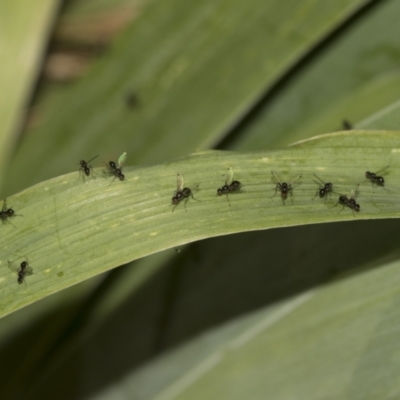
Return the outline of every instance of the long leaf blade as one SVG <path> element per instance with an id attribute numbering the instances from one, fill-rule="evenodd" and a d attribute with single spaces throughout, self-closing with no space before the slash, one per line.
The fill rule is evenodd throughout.
<path id="1" fill-rule="evenodd" d="M 188 242 L 238 232 L 331 221 L 399 217 L 400 213 L 394 182 L 397 176 L 399 134 L 395 132 L 370 132 L 356 131 L 351 133 L 341 132 L 314 139 L 282 150 L 256 153 L 230 153 L 211 151 L 198 153 L 175 162 L 142 169 L 126 169 L 126 182 L 100 176 L 84 183 L 79 179 L 78 172 L 41 183 L 9 199 L 9 203 L 20 216 L 13 219 L 14 226 L 5 223 L 1 230 L 3 248 L 0 266 L 5 270 L 8 259 L 18 262 L 27 256 L 36 275 L 27 278 L 28 285 L 23 296 L 15 296 L 15 290 L 21 290 L 13 273 L 3 275 L 4 284 L 0 295 L 3 315 L 57 291 L 132 260 Z M 362 182 L 357 200 L 361 205 L 361 212 L 356 215 L 349 209 L 342 210 L 340 205 L 334 208 L 336 198 L 325 202 L 319 199 L 311 200 L 319 186 L 312 180 L 315 171 L 325 179 L 332 179 L 341 192 L 349 196 L 357 183 Z M 288 181 L 297 175 L 302 174 L 301 183 L 294 190 L 293 205 L 289 197 L 284 206 L 278 194 L 272 198 L 276 184 L 271 177 L 271 170 L 278 171 L 281 178 Z M 236 178 L 243 183 L 243 192 L 231 195 L 231 207 L 224 197 L 216 197 L 216 189 L 225 183 L 220 174 L 232 166 Z M 185 207 L 181 203 L 172 211 L 171 199 L 175 189 L 176 175 L 179 171 L 185 176 L 185 186 L 192 188 L 198 201 L 191 198 Z M 388 193 L 381 187 L 374 188 L 364 177 L 366 169 L 377 170 L 389 162 L 391 167 L 388 172 L 387 182 L 392 191 Z M 198 183 L 201 187 L 197 193 L 194 189 Z"/>

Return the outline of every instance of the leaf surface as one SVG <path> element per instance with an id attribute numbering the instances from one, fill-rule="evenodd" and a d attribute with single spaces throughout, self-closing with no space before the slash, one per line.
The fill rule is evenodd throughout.
<path id="1" fill-rule="evenodd" d="M 374 132 L 353 131 L 322 136 L 281 150 L 255 153 L 200 152 L 171 163 L 139 169 L 126 168 L 126 182 L 103 177 L 101 170 L 95 170 L 96 178 L 81 182 L 78 172 L 41 183 L 8 199 L 8 203 L 20 216 L 14 218 L 12 223 L 5 223 L 1 229 L 3 248 L 2 266 L 6 269 L 7 259 L 20 263 L 23 258 L 28 257 L 35 274 L 27 278 L 29 284 L 22 296 L 15 296 L 15 291 L 24 289 L 16 284 L 16 275 L 11 272 L 3 277 L 1 311 L 3 315 L 50 294 L 117 266 L 159 251 L 205 238 L 246 231 L 333 221 L 361 219 L 394 218 L 400 215 L 396 183 L 399 148 L 399 137 L 397 132 Z M 326 201 L 314 197 L 319 187 L 315 180 L 315 171 L 323 179 L 333 182 L 335 190 L 350 197 L 357 184 L 361 182 L 356 199 L 361 205 L 361 212 L 356 215 L 349 209 L 336 205 L 338 193 Z M 224 184 L 224 173 L 230 167 L 234 170 L 234 177 L 243 184 L 243 192 L 230 194 L 230 206 L 225 197 L 216 197 L 216 189 Z M 172 209 L 171 198 L 174 193 L 177 173 L 184 175 L 185 186 L 193 189 L 194 198 Z M 287 183 L 301 174 L 301 178 L 293 187 L 293 199 L 289 196 L 284 205 L 279 193 L 274 196 L 276 183 L 271 174 L 272 169 Z M 366 170 L 376 171 L 388 162 L 387 181 L 389 192 L 380 187 L 375 187 L 364 179 Z"/>

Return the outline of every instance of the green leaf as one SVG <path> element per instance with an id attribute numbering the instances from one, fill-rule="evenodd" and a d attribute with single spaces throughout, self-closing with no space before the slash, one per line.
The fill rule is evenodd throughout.
<path id="1" fill-rule="evenodd" d="M 32 88 L 34 87 L 41 61 L 42 52 L 47 43 L 48 30 L 51 26 L 59 2 L 55 0 L 38 0 L 34 2 L 28 2 L 21 0 L 0 3 L 0 54 L 2 62 L 0 69 L 0 85 L 2 93 L 0 100 L 0 186 L 5 175 L 5 168 L 8 164 L 16 141 L 16 135 L 21 127 L 27 98 L 31 95 Z"/>
<path id="2" fill-rule="evenodd" d="M 374 188 L 364 177 L 366 169 L 375 171 L 389 161 L 392 168 L 388 170 L 388 187 L 396 181 L 398 160 L 398 133 L 354 131 L 350 133 L 343 132 L 300 143 L 287 149 L 269 152 L 249 153 L 201 152 L 175 162 L 141 169 L 125 168 L 127 181 L 101 177 L 102 171 L 96 170 L 96 179 L 79 180 L 78 172 L 41 183 L 9 199 L 9 203 L 20 216 L 13 219 L 13 225 L 5 223 L 1 230 L 4 255 L 16 263 L 27 257 L 35 274 L 27 278 L 28 286 L 21 297 L 14 295 L 15 291 L 25 289 L 17 284 L 15 274 L 11 273 L 3 277 L 5 284 L 1 292 L 2 315 L 119 265 L 165 249 L 205 238 L 238 232 L 331 221 L 398 217 L 400 213 L 395 188 L 390 194 L 381 187 Z M 356 215 L 349 209 L 334 208 L 337 196 L 326 202 L 317 198 L 312 200 L 318 187 L 313 175 L 316 171 L 322 179 L 333 181 L 335 189 L 349 196 L 357 183 L 361 183 L 357 200 L 361 205 L 361 212 Z M 294 188 L 293 205 L 289 198 L 283 206 L 279 194 L 271 199 L 276 184 L 271 177 L 271 170 L 275 170 L 286 182 L 301 174 L 301 181 Z M 243 192 L 230 195 L 231 207 L 225 198 L 216 197 L 216 189 L 224 184 L 223 175 L 228 167 L 232 167 L 236 179 L 243 183 Z M 179 204 L 174 210 L 170 204 L 178 172 L 185 176 L 185 186 L 193 188 L 197 201 L 190 198 L 187 204 Z M 0 262 L 5 267 L 5 256 Z"/>
<path id="3" fill-rule="evenodd" d="M 137 371 L 133 371 L 102 391 L 101 399 L 114 398 L 122 386 L 127 395 L 133 398 L 150 398 L 156 400 L 201 399 L 264 399 L 267 392 L 270 398 L 315 400 L 325 398 L 374 399 L 396 398 L 400 395 L 398 355 L 398 329 L 400 325 L 398 314 L 398 304 L 400 300 L 399 277 L 400 261 L 382 263 L 380 268 L 361 271 L 353 276 L 334 280 L 276 305 L 267 307 L 209 332 L 151 362 Z"/>
<path id="4" fill-rule="evenodd" d="M 350 24 L 345 26 L 300 67 L 293 72 L 272 95 L 266 98 L 242 129 L 237 132 L 238 139 L 235 145 L 246 151 L 268 146 L 281 146 L 319 134 L 339 130 L 343 120 L 347 119 L 360 130 L 368 128 L 356 124 L 399 98 L 395 90 L 398 84 L 398 67 L 400 54 L 397 50 L 397 38 L 400 34 L 400 26 L 396 22 L 400 16 L 400 2 L 375 2 Z M 387 126 L 375 126 L 367 129 L 388 129 Z"/>
<path id="5" fill-rule="evenodd" d="M 374 113 L 368 117 L 358 123 L 357 126 L 363 129 L 369 129 L 373 130 L 378 125 L 380 129 L 391 130 L 396 130 L 400 123 L 400 99 Z"/>

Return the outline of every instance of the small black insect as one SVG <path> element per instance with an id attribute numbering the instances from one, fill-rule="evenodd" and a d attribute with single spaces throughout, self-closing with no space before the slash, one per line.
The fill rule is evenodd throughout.
<path id="1" fill-rule="evenodd" d="M 357 212 L 361 211 L 360 210 L 360 206 L 356 201 L 354 197 L 350 197 L 350 199 L 348 199 L 347 204 L 348 207 Z"/>
<path id="2" fill-rule="evenodd" d="M 125 98 L 125 102 L 127 107 L 131 109 L 135 109 L 136 108 L 140 105 L 138 97 L 136 93 L 132 91 L 130 91 L 126 94 Z"/>
<path id="3" fill-rule="evenodd" d="M 343 206 L 341 211 L 343 210 L 345 206 L 350 207 L 348 208 L 352 209 L 354 215 L 354 211 L 359 212 L 360 210 L 360 205 L 356 202 L 356 198 L 358 194 L 358 190 L 359 186 L 358 184 L 356 189 L 352 191 L 350 198 L 346 195 L 340 195 L 338 201 L 334 206 L 334 207 L 339 204 Z"/>
<path id="4" fill-rule="evenodd" d="M 3 224 L 4 223 L 9 222 L 13 225 L 11 221 L 8 219 L 16 216 L 18 216 L 17 215 L 13 209 L 14 208 L 8 207 L 7 208 L 6 199 L 4 199 L 3 202 L 2 210 L 0 212 L 0 218 Z"/>
<path id="5" fill-rule="evenodd" d="M 217 189 L 217 195 L 219 196 L 223 196 L 221 195 L 226 194 L 226 197 L 230 207 L 231 205 L 228 197 L 229 193 L 239 192 L 242 186 L 240 182 L 235 180 L 232 180 L 233 176 L 233 172 L 231 168 L 228 168 L 228 173 L 226 177 L 225 184 L 225 185 L 220 188 Z"/>
<path id="6" fill-rule="evenodd" d="M 110 161 L 107 167 L 108 167 L 110 177 L 111 176 L 115 176 L 113 177 L 117 178 L 122 181 L 125 179 L 125 175 L 122 172 L 122 168 L 118 167 L 117 166 L 115 162 L 111 161 Z"/>
<path id="7" fill-rule="evenodd" d="M 317 195 L 321 198 L 325 198 L 332 193 L 333 189 L 333 184 L 330 182 L 325 182 L 321 179 L 315 174 L 314 175 L 322 184 L 316 192 L 314 199 Z M 319 182 L 315 182 L 319 185 L 321 184 Z"/>
<path id="8" fill-rule="evenodd" d="M 12 266 L 12 261 L 8 261 L 10 269 L 16 272 L 18 276 L 17 281 L 20 284 L 24 283 L 25 277 L 33 274 L 33 269 L 29 266 L 28 261 L 25 261 L 21 262 L 20 267 L 18 268 Z"/>
<path id="9" fill-rule="evenodd" d="M 88 161 L 82 160 L 79 163 L 80 167 L 79 169 L 79 173 L 82 174 L 83 179 L 85 175 L 89 177 L 92 170 L 92 166 L 89 163 L 98 157 L 98 155 Z"/>
<path id="10" fill-rule="evenodd" d="M 283 182 L 281 182 L 277 175 L 273 170 L 272 173 L 273 177 L 276 181 L 275 192 L 273 196 L 271 196 L 271 198 L 275 196 L 278 190 L 280 191 L 282 202 L 285 206 L 285 202 L 289 194 L 290 194 L 292 200 L 293 192 L 292 184 L 302 177 L 300 175 L 294 179 L 289 183 Z"/>
<path id="11" fill-rule="evenodd" d="M 385 186 L 385 181 L 383 177 L 379 175 L 382 171 L 383 171 L 390 167 L 388 166 L 385 167 L 375 173 L 374 172 L 366 171 L 365 175 L 367 179 L 371 181 L 372 185 L 376 184 L 375 185 L 383 187 L 386 189 Z"/>
<path id="12" fill-rule="evenodd" d="M 353 128 L 352 124 L 347 120 L 343 120 L 342 123 L 342 128 L 345 130 L 352 130 Z"/>
<path id="13" fill-rule="evenodd" d="M 184 187 L 184 180 L 181 174 L 177 173 L 177 189 L 173 197 L 172 198 L 172 205 L 174 205 L 172 211 L 174 211 L 175 207 L 180 204 L 181 200 L 185 200 L 184 207 L 185 205 L 185 210 L 187 213 L 186 204 L 190 196 L 191 197 L 195 200 L 198 200 L 194 198 L 194 197 L 191 189 L 187 187 Z"/>
<path id="14" fill-rule="evenodd" d="M 114 161 L 110 161 L 107 165 L 106 163 L 108 170 L 110 176 L 114 176 L 114 180 L 113 181 L 117 178 L 121 181 L 125 180 L 125 176 L 122 172 L 122 167 L 126 159 L 127 153 L 125 152 L 119 157 L 117 165 Z"/>

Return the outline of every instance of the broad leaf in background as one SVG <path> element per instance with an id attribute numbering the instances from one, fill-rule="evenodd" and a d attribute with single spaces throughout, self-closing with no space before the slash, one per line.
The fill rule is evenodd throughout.
<path id="1" fill-rule="evenodd" d="M 2 94 L 0 98 L 0 186 L 4 183 L 5 173 L 9 171 L 8 165 L 10 161 L 12 152 L 15 148 L 17 131 L 22 128 L 22 122 L 25 115 L 25 107 L 37 80 L 43 51 L 47 43 L 47 39 L 59 2 L 55 0 L 38 0 L 34 2 L 27 2 L 23 0 L 14 0 L 0 2 L 0 57 L 1 61 L 0 76 L 0 85 Z"/>
<path id="2" fill-rule="evenodd" d="M 374 399 L 398 398 L 400 394 L 398 357 L 400 353 L 398 342 L 398 332 L 400 325 L 398 310 L 400 298 L 400 262 L 383 263 L 379 269 L 359 271 L 353 276 L 328 282 L 319 288 L 306 291 L 297 297 L 234 321 L 194 340 L 174 351 L 166 354 L 138 371 L 122 378 L 100 394 L 90 398 L 106 400 L 116 398 L 122 391 L 127 398 L 163 400 L 204 399 L 264 399 L 267 392 L 270 399 L 319 399 L 323 398 Z M 368 267 L 377 267 L 377 263 L 370 263 Z"/>
<path id="3" fill-rule="evenodd" d="M 400 53 L 398 42 L 400 27 L 397 22 L 400 16 L 400 8 L 398 2 L 375 2 L 373 6 L 367 9 L 364 16 L 354 21 L 343 29 L 314 56 L 311 61 L 304 65 L 277 89 L 267 97 L 243 126 L 243 132 L 238 128 L 236 145 L 241 149 L 250 151 L 261 146 L 281 146 L 322 133 L 341 129 L 342 121 L 346 119 L 355 124 L 372 113 L 400 98 L 397 94 Z M 374 126 L 374 129 L 387 129 L 387 126 Z"/>

